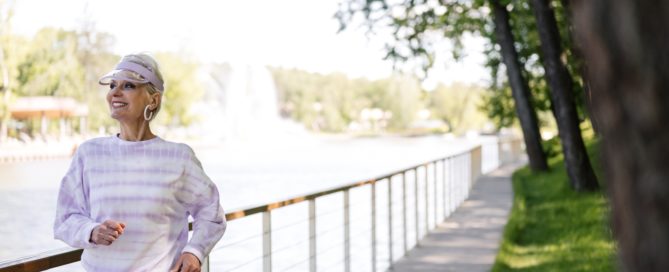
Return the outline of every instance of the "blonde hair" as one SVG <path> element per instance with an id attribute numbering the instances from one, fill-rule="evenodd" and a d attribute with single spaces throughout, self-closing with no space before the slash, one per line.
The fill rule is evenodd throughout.
<path id="1" fill-rule="evenodd" d="M 153 57 L 146 53 L 137 53 L 135 54 L 129 54 L 124 56 L 121 60 L 121 62 L 126 61 L 138 64 L 143 66 L 153 72 L 160 81 L 164 81 L 159 66 L 157 62 Z M 156 89 L 156 87 L 152 84 L 147 84 L 146 89 L 148 93 L 152 95 L 159 92 L 162 98 L 163 93 Z M 162 100 L 161 98 L 156 108 L 153 111 L 153 116 L 150 120 L 154 119 L 157 114 L 160 110 L 162 105 Z M 128 71 L 134 77 L 141 80 L 141 75 L 134 72 Z"/>

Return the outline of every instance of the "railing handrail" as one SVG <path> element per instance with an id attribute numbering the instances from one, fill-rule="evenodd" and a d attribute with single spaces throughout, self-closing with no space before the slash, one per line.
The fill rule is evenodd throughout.
<path id="1" fill-rule="evenodd" d="M 482 144 L 476 144 L 464 150 L 447 156 L 421 163 L 370 179 L 352 183 L 323 190 L 261 205 L 253 206 L 226 213 L 226 220 L 231 221 L 252 215 L 292 205 L 306 201 L 315 199 L 322 196 L 345 191 L 358 187 L 375 183 L 412 170 L 422 167 L 426 167 L 432 163 L 457 157 L 469 153 L 478 148 L 482 148 Z M 49 251 L 4 262 L 0 262 L 0 272 L 19 271 L 40 271 L 80 261 L 81 255 L 84 249 L 74 249 L 69 247 Z M 513 141 L 518 139 L 499 139 L 499 142 Z M 189 224 L 189 230 L 192 230 L 192 221 Z"/>
<path id="2" fill-rule="evenodd" d="M 384 174 L 373 178 L 327 189 L 282 200 L 256 206 L 255 205 L 247 208 L 243 208 L 232 212 L 226 213 L 226 220 L 230 221 L 263 212 L 296 204 L 308 200 L 314 199 L 322 196 L 344 191 L 352 188 L 359 187 L 380 181 L 405 172 L 410 171 L 417 168 L 426 166 L 434 162 L 457 157 L 470 152 L 474 149 L 479 147 L 481 145 L 474 145 L 476 146 L 466 149 L 466 150 L 428 161 L 404 168 L 388 174 Z"/>
<path id="3" fill-rule="evenodd" d="M 83 249 L 74 249 L 69 247 L 67 248 L 61 248 L 25 257 L 0 263 L 0 271 L 4 272 L 15 271 L 40 271 L 57 267 L 80 261 L 81 256 L 83 252 Z"/>

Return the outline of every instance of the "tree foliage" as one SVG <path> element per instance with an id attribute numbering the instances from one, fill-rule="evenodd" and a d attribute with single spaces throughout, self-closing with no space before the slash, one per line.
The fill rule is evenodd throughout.
<path id="1" fill-rule="evenodd" d="M 155 55 L 160 65 L 160 69 L 163 74 L 166 89 L 164 94 L 161 111 L 157 120 L 161 123 L 170 126 L 187 126 L 196 120 L 189 110 L 191 105 L 202 97 L 204 90 L 197 76 L 199 64 L 182 57 L 174 53 L 162 52 Z"/>
<path id="2" fill-rule="evenodd" d="M 10 119 L 10 111 L 9 106 L 12 100 L 12 81 L 10 74 L 15 67 L 16 57 L 15 51 L 17 42 L 15 40 L 13 35 L 11 35 L 11 19 L 13 15 L 15 1 L 10 1 L 0 0 L 0 85 L 0 91 L 2 95 L 0 98 L 0 141 L 4 141 L 6 137 L 8 128 L 8 123 Z"/>
<path id="3" fill-rule="evenodd" d="M 516 117 L 507 81 L 496 41 L 490 8 L 485 0 L 462 1 L 456 0 L 429 1 L 425 0 L 349 0 L 340 2 L 340 7 L 335 16 L 340 20 L 341 31 L 353 24 L 359 23 L 368 28 L 370 34 L 383 35 L 389 40 L 386 45 L 386 58 L 395 61 L 396 66 L 409 66 L 408 69 L 417 68 L 422 75 L 427 75 L 438 54 L 452 54 L 457 61 L 463 54 L 463 37 L 469 33 L 486 39 L 484 53 L 487 59 L 486 64 L 491 74 L 490 91 L 486 96 L 485 101 L 488 114 L 498 127 L 508 126 Z M 532 94 L 535 109 L 540 112 L 551 111 L 550 97 L 544 77 L 538 35 L 533 14 L 528 0 L 502 0 L 502 4 L 510 11 L 511 23 L 520 62 L 525 66 L 525 77 L 528 81 Z M 574 79 L 575 96 L 581 121 L 586 118 L 584 107 L 583 83 L 579 69 L 579 59 L 574 55 L 572 39 L 566 38 L 562 40 L 564 49 L 563 57 Z M 570 37 L 568 17 L 560 1 L 552 1 L 556 11 L 561 37 Z M 435 43 L 449 42 L 453 45 L 450 52 L 437 51 Z M 540 114 L 540 124 L 552 124 L 550 115 Z"/>
<path id="4" fill-rule="evenodd" d="M 412 76 L 395 75 L 391 77 L 372 81 L 365 79 L 351 79 L 342 74 L 336 73 L 325 75 L 293 69 L 271 68 L 279 93 L 281 114 L 299 121 L 309 128 L 315 130 L 334 132 L 347 131 L 352 124 L 366 122 L 363 112 L 367 110 L 378 109 L 384 113 L 385 127 L 390 130 L 400 130 L 408 128 L 415 119 L 417 112 L 425 107 L 425 102 L 422 96 L 422 90 L 418 80 Z"/>
<path id="5" fill-rule="evenodd" d="M 112 127 L 116 122 L 110 118 L 106 98 L 106 89 L 98 85 L 98 78 L 113 68 L 121 57 L 110 51 L 116 39 L 110 34 L 96 31 L 86 23 L 83 28 L 77 31 L 52 28 L 41 28 L 32 38 L 11 34 L 4 25 L 0 34 L 3 70 L 7 72 L 9 85 L 3 82 L 2 89 L 14 97 L 41 96 L 71 97 L 88 106 L 88 127 L 96 129 L 100 127 Z M 195 120 L 189 113 L 189 106 L 202 96 L 203 88 L 197 77 L 197 68 L 199 64 L 188 60 L 184 57 L 174 53 L 159 53 L 156 57 L 161 65 L 167 88 L 161 113 L 158 121 L 164 125 L 181 126 L 190 124 Z M 4 126 L 9 120 L 9 106 L 13 99 L 1 99 L 0 104 L 0 116 Z M 34 129 L 29 121 L 27 128 Z"/>
<path id="6" fill-rule="evenodd" d="M 433 91 L 429 94 L 430 100 L 430 109 L 435 117 L 443 121 L 447 126 L 447 131 L 451 133 L 455 133 L 459 134 L 474 128 L 481 128 L 487 120 L 479 107 L 481 103 L 482 95 L 484 91 L 481 87 L 473 85 L 468 85 L 460 83 L 456 83 L 449 86 L 441 84 Z"/>
<path id="7" fill-rule="evenodd" d="M 45 28 L 40 30 L 31 41 L 27 44 L 21 60 L 18 64 L 16 82 L 16 91 L 19 96 L 50 96 L 73 97 L 79 100 L 83 99 L 84 89 L 84 73 L 83 68 L 77 57 L 78 38 L 76 32 L 49 28 Z"/>
<path id="8" fill-rule="evenodd" d="M 281 115 L 296 120 L 312 130 L 331 132 L 354 131 L 358 129 L 375 131 L 382 130 L 396 132 L 406 132 L 416 126 L 420 126 L 419 111 L 429 110 L 433 119 L 440 120 L 447 124 L 443 131 L 462 133 L 470 129 L 481 129 L 487 121 L 485 115 L 480 112 L 478 106 L 481 101 L 483 88 L 474 85 L 456 84 L 450 86 L 440 85 L 433 91 L 427 91 L 422 88 L 417 77 L 398 74 L 386 78 L 371 80 L 360 78 L 352 79 L 338 73 L 324 75 L 295 69 L 271 68 L 279 94 Z"/>
<path id="9" fill-rule="evenodd" d="M 446 0 L 442 1 L 411 0 L 403 1 L 381 0 L 352 0 L 340 2 L 339 10 L 335 15 L 340 21 L 340 30 L 344 30 L 352 23 L 357 21 L 359 15 L 363 16 L 363 23 L 371 33 L 389 34 L 392 38 L 390 42 L 386 44 L 387 58 L 397 63 L 410 61 L 426 71 L 433 66 L 436 54 L 434 46 L 434 42 L 441 42 L 443 37 L 449 37 L 455 50 L 451 52 L 457 60 L 461 55 L 463 47 L 462 38 L 464 33 L 478 33 L 486 23 L 489 11 L 482 9 L 483 0 L 469 1 Z"/>

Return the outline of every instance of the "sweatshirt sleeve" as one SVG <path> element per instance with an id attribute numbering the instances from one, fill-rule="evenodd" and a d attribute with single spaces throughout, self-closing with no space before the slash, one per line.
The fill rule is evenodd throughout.
<path id="1" fill-rule="evenodd" d="M 90 237 L 91 231 L 99 224 L 90 218 L 90 212 L 88 200 L 88 193 L 85 189 L 83 178 L 83 159 L 79 148 L 75 154 L 68 171 L 62 179 L 59 192 L 56 208 L 56 216 L 54 226 L 54 238 L 61 240 L 73 247 L 80 248 L 89 248 L 97 246 L 90 242 Z"/>
<path id="2" fill-rule="evenodd" d="M 205 173 L 199 161 L 190 147 L 187 147 L 187 160 L 183 178 L 184 183 L 182 189 L 178 195 L 181 202 L 185 205 L 187 210 L 194 220 L 192 236 L 182 252 L 189 252 L 198 257 L 201 262 L 203 261 L 223 235 L 226 229 L 226 225 L 225 213 L 219 202 L 219 193 L 216 186 Z"/>

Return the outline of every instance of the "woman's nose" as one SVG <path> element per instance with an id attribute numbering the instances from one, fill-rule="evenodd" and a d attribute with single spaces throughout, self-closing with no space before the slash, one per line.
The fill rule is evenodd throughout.
<path id="1" fill-rule="evenodd" d="M 120 86 L 115 86 L 117 87 L 112 88 L 111 87 L 109 91 L 112 96 L 120 96 L 122 92 L 121 91 L 119 87 Z"/>

